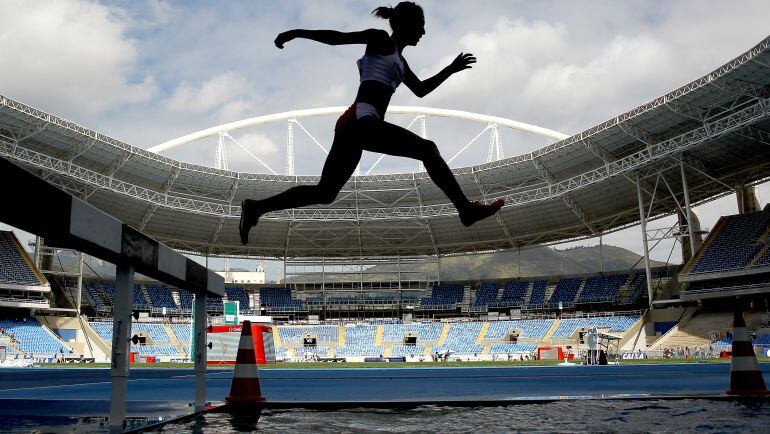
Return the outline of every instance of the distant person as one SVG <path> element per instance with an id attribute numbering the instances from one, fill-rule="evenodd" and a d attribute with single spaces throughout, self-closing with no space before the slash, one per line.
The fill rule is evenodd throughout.
<path id="1" fill-rule="evenodd" d="M 471 53 L 460 53 L 450 64 L 435 75 L 425 80 L 420 80 L 410 68 L 402 54 L 405 47 L 416 45 L 425 33 L 425 23 L 423 9 L 413 2 L 404 1 L 393 7 L 377 7 L 372 15 L 389 20 L 392 31 L 390 35 L 384 30 L 374 29 L 352 32 L 294 29 L 279 34 L 274 42 L 280 50 L 290 41 L 298 38 L 311 40 L 330 45 L 362 44 L 366 46 L 364 56 L 358 60 L 360 83 L 354 103 L 336 122 L 334 139 L 317 185 L 301 185 L 262 200 L 247 199 L 243 201 L 239 229 L 241 244 L 247 244 L 249 231 L 265 213 L 315 204 L 331 204 L 359 163 L 363 150 L 414 159 L 422 161 L 429 176 L 454 205 L 464 226 L 469 226 L 496 213 L 505 204 L 502 199 L 486 205 L 468 200 L 434 142 L 422 138 L 408 130 L 385 121 L 385 115 L 393 93 L 402 81 L 418 98 L 429 94 L 453 74 L 470 68 L 477 60 Z"/>
<path id="2" fill-rule="evenodd" d="M 601 365 L 607 365 L 608 363 L 607 355 L 606 354 L 604 350 L 600 350 L 599 353 L 598 360 L 598 364 Z"/>

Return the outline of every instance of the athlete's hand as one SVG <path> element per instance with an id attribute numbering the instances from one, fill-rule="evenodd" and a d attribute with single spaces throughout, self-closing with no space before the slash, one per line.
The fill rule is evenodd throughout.
<path id="1" fill-rule="evenodd" d="M 477 61 L 475 57 L 470 53 L 463 53 L 461 52 L 453 61 L 448 68 L 451 73 L 456 73 L 461 71 L 472 67 L 471 65 Z"/>
<path id="2" fill-rule="evenodd" d="M 274 42 L 277 48 L 282 49 L 284 48 L 284 44 L 292 40 L 296 37 L 294 34 L 294 32 L 290 30 L 290 31 L 283 32 L 279 34 L 276 38 Z"/>

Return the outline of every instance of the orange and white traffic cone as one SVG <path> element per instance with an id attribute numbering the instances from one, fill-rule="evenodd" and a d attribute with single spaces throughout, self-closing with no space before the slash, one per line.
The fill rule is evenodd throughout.
<path id="1" fill-rule="evenodd" d="M 730 384 L 727 394 L 734 395 L 763 395 L 768 394 L 762 374 L 758 366 L 756 357 L 747 330 L 745 321 L 741 312 L 736 309 L 734 317 L 732 348 L 732 357 L 730 375 Z"/>
<path id="2" fill-rule="evenodd" d="M 265 401 L 265 397 L 261 395 L 261 389 L 257 366 L 252 333 L 251 322 L 246 319 L 243 323 L 230 392 L 225 401 L 231 407 L 244 407 L 255 406 L 254 404 Z"/>

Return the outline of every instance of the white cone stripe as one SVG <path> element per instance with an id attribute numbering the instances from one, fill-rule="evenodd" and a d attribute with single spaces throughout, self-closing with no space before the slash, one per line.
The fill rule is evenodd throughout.
<path id="1" fill-rule="evenodd" d="M 248 364 L 236 364 L 234 368 L 233 377 L 234 379 L 239 378 L 237 379 L 244 378 L 259 378 L 257 367 L 256 365 Z"/>
<path id="2" fill-rule="evenodd" d="M 733 357 L 731 364 L 731 372 L 740 371 L 758 371 L 758 365 L 755 357 L 751 356 L 740 356 L 738 357 Z"/>
<path id="3" fill-rule="evenodd" d="M 745 327 L 735 327 L 733 330 L 733 341 L 750 341 L 747 330 Z"/>
<path id="4" fill-rule="evenodd" d="M 254 346 L 252 336 L 246 336 L 242 335 L 239 342 L 239 346 L 238 349 L 254 350 Z"/>

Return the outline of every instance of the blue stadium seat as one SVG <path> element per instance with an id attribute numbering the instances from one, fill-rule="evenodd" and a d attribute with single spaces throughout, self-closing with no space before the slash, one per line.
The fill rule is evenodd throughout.
<path id="1" fill-rule="evenodd" d="M 152 284 L 150 285 L 145 285 L 148 294 L 153 308 L 158 309 L 166 308 L 168 313 L 179 313 L 179 308 L 173 298 L 171 288 L 163 284 Z"/>
<path id="2" fill-rule="evenodd" d="M 278 329 L 280 337 L 282 342 L 291 343 L 301 343 L 304 335 L 309 333 L 316 335 L 317 343 L 326 342 L 337 344 L 339 337 L 339 327 L 337 326 L 319 325 L 321 326 L 279 326 Z"/>
<path id="3" fill-rule="evenodd" d="M 413 323 L 411 324 L 385 324 L 383 327 L 383 342 L 402 342 L 406 333 L 416 334 L 418 344 L 426 342 L 434 342 L 438 340 L 444 325 L 437 323 Z"/>
<path id="4" fill-rule="evenodd" d="M 12 232 L 8 231 L 0 231 L 0 283 L 16 285 L 35 286 L 39 286 L 44 285 L 24 258 L 20 251 L 21 247 Z M 2 206 L 9 206 L 7 203 Z"/>
<path id="5" fill-rule="evenodd" d="M 467 355 L 477 354 L 483 351 L 483 345 L 475 343 L 483 325 L 483 322 L 463 322 L 452 324 L 445 341 L 443 345 L 439 346 L 434 346 L 430 351 L 442 353 L 449 351 L 454 354 Z"/>
<path id="6" fill-rule="evenodd" d="M 503 293 L 501 299 L 497 304 L 497 306 L 506 307 L 518 307 L 523 305 L 530 282 L 528 281 L 522 281 L 511 281 L 507 282 Z"/>
<path id="7" fill-rule="evenodd" d="M 543 339 L 548 331 L 554 325 L 554 320 L 550 319 L 543 319 L 541 320 L 517 320 L 495 321 L 490 322 L 490 325 L 484 338 L 486 340 L 500 340 L 504 339 L 509 331 L 521 330 L 520 338 L 538 340 Z"/>
<path id="8" fill-rule="evenodd" d="M 4 328 L 7 335 L 12 335 L 18 348 L 24 353 L 38 356 L 63 354 L 69 355 L 71 350 L 45 330 L 41 324 L 33 318 L 22 318 L 18 319 L 0 318 L 0 328 Z"/>
<path id="9" fill-rule="evenodd" d="M 579 318 L 571 318 L 563 319 L 552 336 L 558 338 L 568 338 L 580 327 L 596 327 L 600 329 L 608 328 L 610 332 L 626 332 L 640 317 L 628 316 L 605 316 L 603 317 Z"/>
<path id="10" fill-rule="evenodd" d="M 464 292 L 464 285 L 434 285 L 432 288 L 432 293 L 430 297 L 422 297 L 420 305 L 422 308 L 433 309 L 451 309 L 462 300 Z"/>
<path id="11" fill-rule="evenodd" d="M 334 347 L 335 355 L 339 357 L 350 356 L 378 357 L 383 352 L 381 347 L 375 347 L 375 342 L 377 330 L 377 325 L 351 325 L 345 327 L 345 347 Z"/>
<path id="12" fill-rule="evenodd" d="M 190 343 L 192 334 L 191 330 L 191 326 L 188 324 L 171 324 L 171 328 L 175 335 L 182 345 L 186 345 Z"/>
<path id="13" fill-rule="evenodd" d="M 265 306 L 268 311 L 281 312 L 296 312 L 306 310 L 303 302 L 302 301 L 292 297 L 290 288 L 260 288 L 260 303 Z"/>
<path id="14" fill-rule="evenodd" d="M 499 290 L 499 285 L 496 283 L 483 283 L 479 288 L 477 292 L 473 307 L 477 309 L 483 309 L 492 304 L 496 302 Z"/>
<path id="15" fill-rule="evenodd" d="M 543 306 L 545 303 L 545 297 L 548 285 L 548 280 L 539 280 L 534 282 L 533 281 L 532 293 L 531 293 L 528 305 L 529 308 L 535 308 Z"/>
<path id="16" fill-rule="evenodd" d="M 526 353 L 530 353 L 534 352 L 536 348 L 536 344 L 526 343 L 500 343 L 491 345 L 490 352 L 494 354 L 511 354 Z"/>
<path id="17" fill-rule="evenodd" d="M 608 275 L 592 276 L 587 279 L 583 289 L 576 303 L 587 303 L 614 302 L 619 297 L 620 289 L 628 280 L 628 274 L 616 274 L 614 275 Z"/>
<path id="18" fill-rule="evenodd" d="M 563 307 L 571 307 L 574 303 L 575 298 L 582 283 L 582 278 L 563 278 L 557 282 L 555 289 L 548 302 L 546 307 L 553 309 L 558 308 L 560 302 Z"/>
<path id="19" fill-rule="evenodd" d="M 227 286 L 225 289 L 226 296 L 228 301 L 239 301 L 239 309 L 240 313 L 246 313 L 251 311 L 250 302 L 248 296 L 245 292 L 244 288 L 240 287 L 231 287 Z"/>
<path id="20" fill-rule="evenodd" d="M 724 217 L 720 228 L 689 273 L 694 274 L 744 269 L 762 250 L 766 244 L 759 239 L 767 230 L 770 223 L 770 207 L 766 207 L 764 210 L 752 213 L 728 216 Z M 766 265 L 764 256 L 758 260 L 758 265 Z"/>

